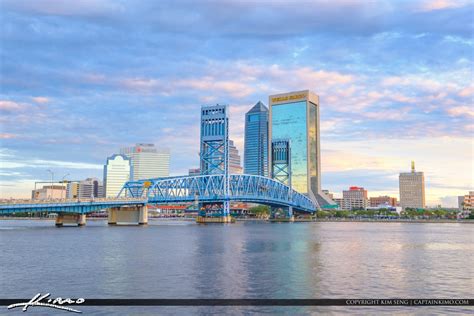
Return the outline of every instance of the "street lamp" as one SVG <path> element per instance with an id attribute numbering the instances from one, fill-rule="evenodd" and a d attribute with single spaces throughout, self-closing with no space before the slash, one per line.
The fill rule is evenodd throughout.
<path id="1" fill-rule="evenodd" d="M 46 171 L 49 172 L 51 175 L 51 189 L 50 187 L 51 191 L 50 197 L 52 200 L 53 185 L 54 176 L 54 172 L 49 169 Z"/>
<path id="2" fill-rule="evenodd" d="M 63 183 L 65 183 L 65 178 L 71 174 L 68 173 L 62 177 L 61 183 L 65 184 Z M 63 190 L 61 190 L 61 201 L 63 197 Z M 66 195 L 65 198 L 67 198 Z M 67 184 L 66 187 L 67 189 Z"/>

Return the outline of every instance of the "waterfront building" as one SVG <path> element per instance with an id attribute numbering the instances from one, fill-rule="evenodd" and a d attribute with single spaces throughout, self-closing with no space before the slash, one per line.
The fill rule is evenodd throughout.
<path id="1" fill-rule="evenodd" d="M 335 204 L 321 190 L 320 145 L 319 102 L 319 97 L 308 90 L 300 91 L 274 95 L 269 96 L 269 135 L 270 145 L 273 140 L 284 139 L 290 140 L 291 148 L 291 184 L 294 189 L 299 192 L 305 194 L 315 202 L 318 208 L 330 204 Z M 269 165 L 271 165 L 272 160 L 270 151 L 269 158 Z"/>
<path id="2" fill-rule="evenodd" d="M 67 185 L 66 193 L 66 197 L 69 199 L 75 199 L 79 197 L 79 183 L 77 182 L 68 182 Z"/>
<path id="3" fill-rule="evenodd" d="M 268 123 L 269 115 L 268 108 L 263 103 L 259 101 L 246 113 L 245 120 L 244 152 L 244 173 L 255 175 L 268 176 L 269 172 L 268 167 Z"/>
<path id="4" fill-rule="evenodd" d="M 32 190 L 32 200 L 41 200 L 60 199 L 64 199 L 66 196 L 66 187 L 61 185 L 46 185 L 48 186 L 43 186 L 42 188 L 34 190 Z"/>
<path id="5" fill-rule="evenodd" d="M 469 191 L 469 194 L 463 196 L 459 196 L 458 199 L 458 205 L 460 210 L 474 210 L 474 191 Z"/>
<path id="6" fill-rule="evenodd" d="M 130 180 L 131 168 L 131 159 L 124 155 L 120 154 L 115 154 L 107 158 L 106 164 L 104 166 L 103 184 L 104 184 L 105 197 L 117 197 L 123 186 L 126 182 Z"/>
<path id="7" fill-rule="evenodd" d="M 193 168 L 188 170 L 188 175 L 191 176 L 199 176 L 201 173 L 200 168 Z"/>
<path id="8" fill-rule="evenodd" d="M 377 197 L 370 197 L 369 200 L 370 207 L 376 207 L 382 205 L 386 205 L 395 207 L 396 205 L 397 207 L 397 198 L 393 197 L 385 196 L 379 196 Z"/>
<path id="9" fill-rule="evenodd" d="M 368 192 L 362 187 L 352 186 L 347 190 L 343 190 L 343 208 L 349 210 L 360 209 L 364 209 L 368 207 Z"/>
<path id="10" fill-rule="evenodd" d="M 403 209 L 410 208 L 425 208 L 425 187 L 424 172 L 416 172 L 415 168 L 415 164 L 412 160 L 411 168 L 411 172 L 405 173 L 400 173 L 399 178 L 400 205 Z"/>
<path id="11" fill-rule="evenodd" d="M 344 199 L 342 198 L 333 198 L 333 201 L 337 204 L 339 209 L 344 209 Z"/>
<path id="12" fill-rule="evenodd" d="M 241 164 L 241 158 L 239 154 L 238 150 L 234 144 L 233 140 L 229 140 L 229 173 L 232 174 L 242 174 L 243 170 Z"/>
<path id="13" fill-rule="evenodd" d="M 96 178 L 88 178 L 84 180 L 83 180 L 78 183 L 78 197 L 81 199 L 96 198 L 100 198 L 104 196 L 104 191 L 102 183 Z"/>
<path id="14" fill-rule="evenodd" d="M 120 149 L 120 153 L 131 159 L 131 163 L 132 169 L 130 178 L 133 180 L 137 180 L 164 177 L 169 177 L 170 157 L 170 151 L 166 148 L 156 148 L 154 144 L 145 144 L 139 143 L 132 147 L 128 147 Z"/>

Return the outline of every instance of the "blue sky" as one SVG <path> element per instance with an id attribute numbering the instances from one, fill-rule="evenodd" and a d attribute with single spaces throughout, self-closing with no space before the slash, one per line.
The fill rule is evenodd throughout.
<path id="1" fill-rule="evenodd" d="M 140 142 L 150 142 L 172 149 L 171 174 L 185 174 L 188 168 L 198 167 L 199 109 L 201 105 L 222 103 L 231 105 L 231 135 L 239 149 L 243 149 L 243 115 L 258 100 L 268 103 L 268 95 L 296 90 L 309 89 L 320 95 L 323 187 L 337 193 L 351 185 L 365 186 L 371 195 L 398 194 L 398 173 L 409 169 L 411 160 L 416 160 L 417 169 L 425 172 L 428 204 L 456 205 L 455 197 L 473 189 L 474 114 L 473 55 L 473 22 L 474 6 L 467 1 L 353 1 L 237 1 L 82 1 L 48 0 L 39 1 L 1 0 L 1 14 L 0 167 L 0 197 L 28 197 L 34 181 L 49 179 L 48 169 L 52 169 L 57 179 L 68 173 L 71 180 L 93 176 L 100 177 L 106 157 L 117 152 L 120 147 Z"/>

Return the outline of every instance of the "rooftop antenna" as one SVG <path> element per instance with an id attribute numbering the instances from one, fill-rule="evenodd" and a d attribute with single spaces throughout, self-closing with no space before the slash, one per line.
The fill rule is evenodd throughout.
<path id="1" fill-rule="evenodd" d="M 415 162 L 413 161 L 411 161 L 411 170 L 413 174 L 415 171 Z"/>

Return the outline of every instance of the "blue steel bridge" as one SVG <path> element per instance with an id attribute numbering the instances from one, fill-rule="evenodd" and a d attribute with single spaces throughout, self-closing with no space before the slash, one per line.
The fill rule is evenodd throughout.
<path id="1" fill-rule="evenodd" d="M 46 212 L 80 214 L 85 214 L 104 209 L 132 206 L 144 206 L 150 204 L 169 204 L 199 201 L 199 203 L 220 203 L 237 201 L 244 202 L 250 202 L 268 205 L 274 207 L 283 207 L 310 213 L 315 212 L 316 206 L 308 197 L 295 191 L 287 186 L 275 180 L 262 176 L 239 174 L 229 174 L 229 181 L 228 194 L 224 194 L 225 174 L 194 176 L 182 176 L 130 181 L 125 184 L 117 198 L 113 199 L 99 199 L 88 201 L 73 200 L 57 201 L 28 201 L 13 203 L 0 203 L 0 214 L 7 214 L 23 212 Z"/>
<path id="2" fill-rule="evenodd" d="M 157 204 L 177 203 L 198 201 L 200 203 L 219 203 L 239 201 L 240 202 L 250 202 L 267 205 L 275 207 L 288 207 L 305 212 L 314 212 L 316 207 L 312 201 L 306 196 L 275 180 L 263 176 L 240 174 L 233 174 L 229 175 L 229 181 L 228 194 L 225 193 L 225 174 L 217 174 L 213 175 L 187 176 L 170 177 L 135 181 L 130 181 L 125 184 L 119 196 L 124 194 L 129 198 L 146 199 L 148 203 Z"/>

